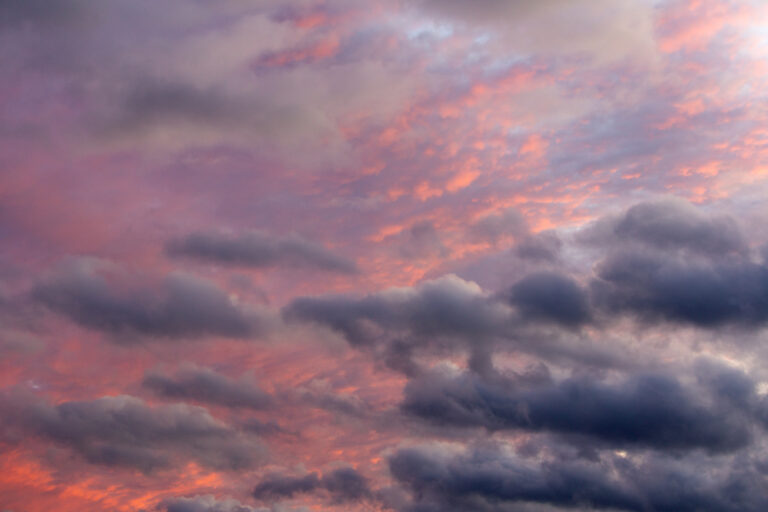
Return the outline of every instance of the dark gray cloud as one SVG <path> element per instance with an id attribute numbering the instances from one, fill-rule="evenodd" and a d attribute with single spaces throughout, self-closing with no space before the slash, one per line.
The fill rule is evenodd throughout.
<path id="1" fill-rule="evenodd" d="M 254 232 L 237 236 L 207 233 L 195 233 L 170 243 L 167 248 L 170 255 L 188 257 L 217 263 L 258 267 L 275 266 L 298 266 L 348 274 L 357 273 L 357 267 L 355 263 L 330 251 L 322 246 L 296 235 L 284 237 L 274 237 L 262 233 Z"/>
<path id="2" fill-rule="evenodd" d="M 258 444 L 209 415 L 205 409 L 182 404 L 151 406 L 137 398 L 129 396 L 109 396 L 90 401 L 71 401 L 54 405 L 17 396 L 9 399 L 2 405 L 6 424 L 51 441 L 74 451 L 90 463 L 102 465 L 134 468 L 146 472 L 175 466 L 191 460 L 210 468 L 235 470 L 254 466 L 263 455 Z"/>
<path id="3" fill-rule="evenodd" d="M 498 338 L 508 336 L 513 323 L 513 310 L 509 305 L 484 293 L 477 285 L 450 275 L 433 281 L 427 281 L 414 288 L 391 289 L 361 298 L 341 296 L 308 297 L 296 299 L 283 310 L 284 317 L 289 321 L 309 322 L 329 328 L 344 336 L 351 345 L 376 352 L 383 362 L 392 368 L 407 374 L 414 374 L 420 371 L 415 359 L 418 354 L 462 350 L 479 356 L 473 360 L 481 364 L 485 359 L 486 346 Z"/>
<path id="4" fill-rule="evenodd" d="M 593 298 L 596 305 L 605 311 L 633 313 L 646 320 L 666 319 L 671 321 L 688 323 L 702 327 L 712 327 L 730 323 L 753 324 L 764 323 L 768 318 L 768 267 L 740 258 L 735 258 L 724 261 L 698 260 L 645 251 L 620 251 L 612 254 L 597 265 L 595 278 L 591 284 Z"/>
<path id="5" fill-rule="evenodd" d="M 363 345 L 375 342 L 381 330 L 399 332 L 406 335 L 453 338 L 470 336 L 478 338 L 495 336 L 502 332 L 509 319 L 509 309 L 485 295 L 478 286 L 454 276 L 447 276 L 436 280 L 425 282 L 415 288 L 391 289 L 358 299 L 350 297 L 336 296 L 297 299 L 284 309 L 284 314 L 289 318 L 313 322 L 326 326 L 342 334 L 354 345 Z"/>
<path id="6" fill-rule="evenodd" d="M 492 430 L 514 429 L 551 432 L 575 437 L 580 442 L 584 438 L 613 446 L 644 447 L 665 450 L 685 450 L 701 448 L 709 452 L 727 452 L 746 446 L 750 441 L 755 406 L 754 385 L 749 381 L 749 392 L 742 401 L 721 393 L 714 393 L 707 387 L 689 389 L 672 377 L 661 375 L 636 375 L 617 383 L 602 382 L 592 378 L 572 378 L 557 382 L 540 382 L 534 385 L 523 385 L 513 380 L 501 378 L 492 379 L 468 373 L 453 377 L 432 373 L 411 381 L 407 384 L 401 409 L 407 414 L 423 419 L 435 425 L 450 427 L 482 427 Z"/>
<path id="7" fill-rule="evenodd" d="M 263 501 L 273 501 L 292 497 L 298 494 L 308 493 L 318 491 L 325 491 L 334 503 L 343 503 L 356 502 L 370 498 L 372 494 L 367 478 L 348 466 L 330 471 L 320 476 L 316 473 L 311 473 L 298 477 L 279 475 L 273 475 L 266 478 L 257 485 L 253 492 L 254 497 Z"/>
<path id="8" fill-rule="evenodd" d="M 541 274 L 520 282 L 514 293 L 506 292 L 490 295 L 475 284 L 450 275 L 412 287 L 386 290 L 360 298 L 345 296 L 307 297 L 296 299 L 282 310 L 286 322 L 304 322 L 328 328 L 342 335 L 352 346 L 375 353 L 377 359 L 391 368 L 411 376 L 417 375 L 421 370 L 420 358 L 459 353 L 468 354 L 471 368 L 481 373 L 492 371 L 492 352 L 496 350 L 517 350 L 542 356 L 594 362 L 604 365 L 621 357 L 614 348 L 597 346 L 588 340 L 578 344 L 571 343 L 563 337 L 573 335 L 576 328 L 587 323 L 591 316 L 586 293 L 572 279 L 556 274 Z"/>
<path id="9" fill-rule="evenodd" d="M 413 501 L 401 509 L 408 512 L 435 512 L 445 510 L 482 512 L 512 512 L 526 503 L 546 504 L 557 507 L 584 509 L 671 512 L 749 512 L 762 510 L 768 504 L 759 473 L 749 461 L 715 461 L 706 457 L 682 461 L 664 457 L 646 457 L 637 461 L 612 454 L 601 454 L 591 461 L 582 459 L 533 461 L 497 449 L 477 448 L 458 453 L 446 453 L 434 447 L 402 448 L 389 459 L 390 471 L 395 479 L 411 491 Z"/>
<path id="10" fill-rule="evenodd" d="M 685 201 L 668 199 L 670 200 L 640 203 L 631 207 L 619 216 L 603 218 L 584 229 L 578 237 L 581 241 L 604 246 L 615 246 L 634 242 L 662 250 L 686 250 L 711 255 L 722 255 L 744 253 L 748 247 L 747 241 L 739 225 L 733 217 L 727 215 L 709 214 Z"/>
<path id="11" fill-rule="evenodd" d="M 166 512 L 267 512 L 267 509 L 261 508 L 256 508 L 245 505 L 233 499 L 217 499 L 213 496 L 207 495 L 205 496 L 199 496 L 166 500 L 162 505 Z"/>
<path id="12" fill-rule="evenodd" d="M 317 490 L 320 486 L 320 476 L 316 473 L 310 473 L 300 477 L 294 477 L 282 475 L 272 475 L 267 477 L 257 484 L 253 491 L 253 496 L 257 499 L 266 501 L 290 498 L 298 494 L 308 493 Z"/>
<path id="13" fill-rule="evenodd" d="M 66 316 L 82 326 L 119 336 L 143 335 L 161 338 L 191 338 L 209 335 L 236 338 L 250 337 L 258 333 L 264 319 L 253 313 L 248 313 L 236 306 L 225 293 L 210 283 L 184 274 L 170 274 L 159 282 L 153 282 L 147 277 L 98 260 L 78 259 L 65 265 L 56 273 L 36 286 L 32 295 L 50 309 Z"/>
<path id="14" fill-rule="evenodd" d="M 174 399 L 189 400 L 227 407 L 236 408 L 265 409 L 273 403 L 272 397 L 261 389 L 255 382 L 248 378 L 233 379 L 206 368 L 202 368 L 190 365 L 182 367 L 173 378 L 157 372 L 148 373 L 141 384 L 158 396 Z"/>
<path id="15" fill-rule="evenodd" d="M 527 276 L 515 284 L 511 289 L 509 296 L 511 303 L 518 307 L 523 317 L 538 318 L 551 321 L 569 327 L 575 327 L 586 323 L 590 318 L 590 307 L 587 294 L 572 278 L 553 272 L 540 272 Z"/>

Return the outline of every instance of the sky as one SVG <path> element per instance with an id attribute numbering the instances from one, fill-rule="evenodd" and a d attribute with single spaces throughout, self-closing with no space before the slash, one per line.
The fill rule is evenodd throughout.
<path id="1" fill-rule="evenodd" d="M 640 512 L 754 512 L 768 510 L 768 4 L 760 0 L 102 0 L 0 0 L 0 512 L 544 512 L 600 510 Z"/>

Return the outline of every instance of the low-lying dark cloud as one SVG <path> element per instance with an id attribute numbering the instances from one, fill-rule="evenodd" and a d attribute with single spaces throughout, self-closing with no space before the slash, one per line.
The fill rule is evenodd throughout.
<path id="1" fill-rule="evenodd" d="M 688 388 L 672 377 L 663 375 L 635 375 L 615 384 L 585 377 L 523 385 L 513 380 L 501 378 L 493 379 L 466 373 L 451 377 L 434 372 L 408 382 L 401 408 L 405 413 L 442 427 L 481 427 L 492 431 L 512 429 L 539 432 L 550 432 L 581 439 L 585 438 L 610 446 L 652 448 L 662 450 L 687 450 L 700 448 L 709 452 L 728 452 L 744 447 L 750 442 L 757 403 L 752 382 L 724 376 L 719 387 L 728 382 L 740 384 L 743 395 L 737 396 L 733 393 L 713 393 L 713 389 L 705 386 Z"/>
<path id="2" fill-rule="evenodd" d="M 714 327 L 730 323 L 739 324 L 759 324 L 768 321 L 768 267 L 740 258 L 724 261 L 702 261 L 649 252 L 633 252 L 621 251 L 610 255 L 597 266 L 596 276 L 591 285 L 595 304 L 605 311 L 616 313 L 630 313 L 652 321 L 659 319 L 687 323 L 702 327 Z"/>
<path id="3" fill-rule="evenodd" d="M 225 293 L 209 282 L 183 274 L 174 273 L 158 281 L 99 260 L 79 259 L 65 265 L 57 272 L 34 288 L 33 297 L 50 309 L 64 315 L 82 326 L 129 339 L 133 336 L 141 335 L 160 338 L 192 338 L 204 336 L 219 336 L 233 338 L 250 337 L 260 332 L 264 319 L 253 313 L 249 313 L 236 306 Z"/>
<path id="4" fill-rule="evenodd" d="M 233 499 L 216 499 L 214 496 L 206 495 L 204 496 L 199 496 L 166 500 L 163 505 L 166 512 L 267 512 L 267 509 L 261 508 L 256 508 L 245 505 Z"/>
<path id="5" fill-rule="evenodd" d="M 316 473 L 311 473 L 298 477 L 275 475 L 270 476 L 261 481 L 254 489 L 253 496 L 261 501 L 274 501 L 294 497 L 295 495 L 319 491 L 324 491 L 334 503 L 345 503 L 356 502 L 370 498 L 373 495 L 366 478 L 352 468 L 344 467 L 329 472 L 321 476 Z"/>
<path id="6" fill-rule="evenodd" d="M 758 470 L 748 461 L 715 461 L 708 459 L 679 461 L 664 457 L 647 457 L 635 460 L 606 452 L 592 461 L 582 459 L 533 461 L 498 449 L 470 449 L 457 453 L 447 453 L 436 447 L 403 448 L 389 458 L 390 470 L 394 478 L 412 493 L 412 502 L 402 508 L 403 512 L 435 512 L 445 510 L 483 512 L 510 512 L 527 503 L 543 504 L 571 509 L 582 509 L 670 512 L 693 512 L 698 511 L 721 512 L 756 512 L 768 505 Z M 701 467 L 702 463 L 716 466 Z"/>
<path id="7" fill-rule="evenodd" d="M 273 402 L 272 397 L 251 380 L 246 378 L 232 379 L 206 368 L 188 365 L 183 367 L 172 377 L 156 372 L 149 373 L 144 377 L 142 385 L 158 396 L 166 398 L 182 400 L 191 400 L 225 407 L 238 408 L 263 409 L 271 406 Z"/>
<path id="8" fill-rule="evenodd" d="M 259 462 L 262 456 L 261 449 L 257 443 L 211 416 L 205 409 L 184 404 L 151 406 L 137 398 L 129 396 L 109 396 L 90 401 L 71 401 L 54 405 L 39 401 L 30 401 L 20 397 L 12 397 L 3 404 L 4 423 L 11 428 L 19 428 L 30 434 L 46 439 L 71 450 L 90 463 L 101 465 L 134 468 L 145 472 L 177 466 L 190 461 L 218 470 L 237 470 L 252 467 Z"/>
<path id="9" fill-rule="evenodd" d="M 318 244 L 296 235 L 276 237 L 256 232 L 235 236 L 211 233 L 195 233 L 169 243 L 167 247 L 168 253 L 173 256 L 182 256 L 215 263 L 256 267 L 279 266 L 298 266 L 345 274 L 355 274 L 358 270 L 354 262 L 337 254 Z"/>

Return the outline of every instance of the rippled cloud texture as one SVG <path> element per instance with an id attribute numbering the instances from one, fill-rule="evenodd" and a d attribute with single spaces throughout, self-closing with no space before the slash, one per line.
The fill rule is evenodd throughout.
<path id="1" fill-rule="evenodd" d="M 0 8 L 0 510 L 11 512 L 553 512 L 563 510 L 662 512 L 763 512 L 768 506 L 768 16 L 763 0 L 163 0 L 3 0 Z"/>

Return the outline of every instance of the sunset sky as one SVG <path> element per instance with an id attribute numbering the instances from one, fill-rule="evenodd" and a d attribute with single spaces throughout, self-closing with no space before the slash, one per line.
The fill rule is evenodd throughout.
<path id="1" fill-rule="evenodd" d="M 654 512 L 764 512 L 768 503 L 768 1 L 755 0 L 0 0 L 0 512 L 553 512 L 571 510 Z"/>

